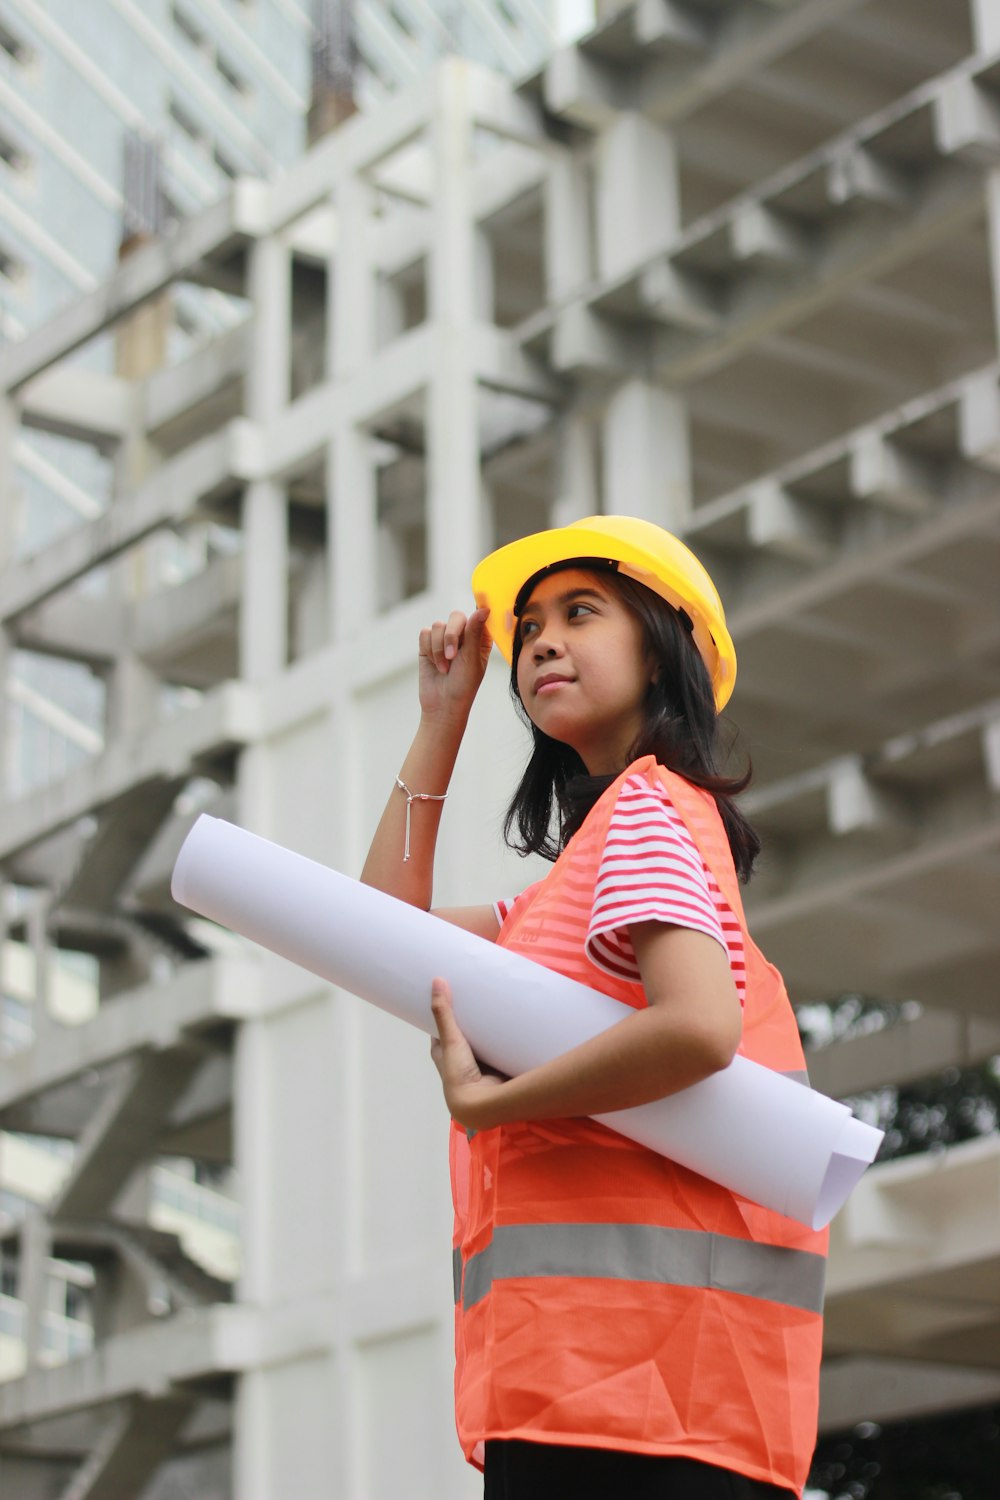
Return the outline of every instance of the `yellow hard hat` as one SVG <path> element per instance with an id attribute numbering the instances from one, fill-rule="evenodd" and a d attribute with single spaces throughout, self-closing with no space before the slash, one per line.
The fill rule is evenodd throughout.
<path id="1" fill-rule="evenodd" d="M 693 638 L 711 676 L 717 708 L 720 712 L 732 695 L 736 672 L 735 649 L 727 629 L 721 599 L 706 569 L 683 542 L 657 525 L 641 519 L 611 515 L 587 517 L 570 525 L 529 535 L 494 551 L 477 565 L 471 582 L 477 604 L 490 610 L 488 629 L 508 663 L 512 658 L 515 624 L 514 605 L 525 583 L 551 566 L 577 559 L 601 559 L 617 565 L 617 569 L 659 595 L 675 608 L 684 610 L 692 622 Z"/>

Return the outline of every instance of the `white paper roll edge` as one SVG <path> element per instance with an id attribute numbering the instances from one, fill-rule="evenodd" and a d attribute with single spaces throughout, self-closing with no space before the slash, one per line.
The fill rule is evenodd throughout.
<path id="1" fill-rule="evenodd" d="M 203 814 L 194 824 L 176 860 L 171 889 L 176 901 L 433 1035 L 429 985 L 438 974 L 452 985 L 457 1017 L 479 1058 L 508 1075 L 525 1071 L 601 1032 L 630 1012 L 625 1005 L 232 824 Z M 816 1229 L 827 1225 L 875 1157 L 883 1133 L 853 1117 L 846 1106 L 739 1056 L 727 1069 L 680 1093 L 640 1107 L 597 1117 L 602 1123 L 744 1197 Z"/>

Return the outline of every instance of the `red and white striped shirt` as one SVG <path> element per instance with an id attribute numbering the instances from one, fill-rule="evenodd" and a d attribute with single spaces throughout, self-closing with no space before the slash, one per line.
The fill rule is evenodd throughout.
<path id="1" fill-rule="evenodd" d="M 587 939 L 587 955 L 596 966 L 613 977 L 642 982 L 628 929 L 631 924 L 653 920 L 701 931 L 716 939 L 726 951 L 742 1005 L 745 994 L 745 957 L 740 926 L 663 786 L 650 784 L 638 773 L 624 781 L 611 819 L 599 870 Z M 498 901 L 496 909 L 500 923 L 535 887 L 530 887 L 512 902 Z"/>

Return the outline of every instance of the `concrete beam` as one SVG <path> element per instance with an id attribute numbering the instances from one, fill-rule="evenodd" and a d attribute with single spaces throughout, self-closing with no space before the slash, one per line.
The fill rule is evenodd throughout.
<path id="1" fill-rule="evenodd" d="M 654 355 L 655 375 L 675 385 L 693 383 L 728 365 L 763 338 L 798 324 L 862 283 L 876 279 L 965 230 L 982 213 L 982 183 L 969 169 L 943 166 L 927 178 L 921 189 L 883 223 L 861 232 L 856 224 L 838 222 L 836 216 L 817 238 L 815 259 L 798 273 L 790 272 L 776 283 L 749 278 L 734 285 L 726 317 L 720 329 L 699 339 L 663 332 Z"/>
<path id="2" fill-rule="evenodd" d="M 121 262 L 113 276 L 18 343 L 8 346 L 0 356 L 0 389 L 14 391 L 112 325 L 140 305 L 154 297 L 201 259 L 242 244 L 266 225 L 269 188 L 263 183 L 241 178 L 230 194 L 195 217 L 182 221 L 172 233 L 149 243 Z"/>
<path id="3" fill-rule="evenodd" d="M 79 1140 L 71 1169 L 49 1210 L 52 1219 L 97 1218 L 108 1215 L 115 1200 L 137 1169 L 155 1155 L 171 1111 L 204 1061 L 204 1053 L 194 1046 L 180 1046 L 157 1052 L 136 1054 L 122 1062 Z"/>
<path id="4" fill-rule="evenodd" d="M 498 138 L 538 148 L 550 149 L 550 140 L 545 129 L 543 114 L 537 103 L 529 97 L 512 91 L 507 79 L 490 69 L 468 60 L 464 60 L 473 123 L 476 128 Z"/>
<path id="5" fill-rule="evenodd" d="M 768 8 L 739 6 L 720 14 L 708 36 L 709 47 L 704 58 L 694 60 L 679 77 L 677 69 L 654 60 L 642 67 L 636 102 L 643 112 L 662 121 L 679 121 L 730 92 L 742 82 L 860 8 L 865 0 L 800 0 L 796 5 L 772 5 Z"/>
<path id="6" fill-rule="evenodd" d="M 918 1277 L 927 1295 L 944 1303 L 963 1300 L 961 1270 L 993 1259 L 1000 1271 L 1000 1139 L 984 1135 L 940 1150 L 876 1164 L 865 1175 L 837 1217 L 831 1231 L 831 1264 L 827 1287 L 828 1305 L 864 1292 L 881 1291 L 888 1285 L 904 1287 Z M 1000 1323 L 1000 1273 L 993 1282 L 993 1317 Z M 979 1300 L 970 1280 L 964 1289 L 971 1303 Z M 903 1352 L 908 1331 L 901 1327 L 899 1352 Z M 1000 1372 L 1000 1348 L 996 1365 Z"/>
<path id="7" fill-rule="evenodd" d="M 907 208 L 913 201 L 914 185 L 908 177 L 867 147 L 853 146 L 836 154 L 827 167 L 827 189 L 831 203 L 840 206 L 862 203 L 881 206 L 891 209 Z"/>
<path id="8" fill-rule="evenodd" d="M 665 54 L 672 60 L 703 54 L 709 44 L 711 27 L 708 17 L 699 14 L 674 0 L 636 0 L 632 16 L 633 33 L 638 46 Z"/>
<path id="9" fill-rule="evenodd" d="M 123 603 L 105 598 L 97 599 L 66 593 L 48 599 L 37 607 L 18 616 L 12 629 L 12 637 L 21 648 L 35 652 L 88 663 L 110 663 L 121 651 L 122 642 L 127 638 L 126 625 L 130 612 Z"/>
<path id="10" fill-rule="evenodd" d="M 989 788 L 993 792 L 1000 792 L 1000 718 L 989 721 L 983 728 L 982 741 L 983 760 Z"/>
<path id="11" fill-rule="evenodd" d="M 199 762 L 251 741 L 257 733 L 257 702 L 255 693 L 244 684 L 230 683 L 206 695 L 196 707 L 142 733 L 111 742 L 101 755 L 16 803 L 0 804 L 3 825 L 0 834 L 0 860 L 7 860 L 87 814 L 105 807 L 142 784 L 193 773 Z"/>
<path id="12" fill-rule="evenodd" d="M 67 870 L 53 898 L 53 906 L 93 912 L 112 911 L 119 907 L 123 887 L 161 827 L 170 816 L 185 779 L 181 776 L 148 782 L 130 793 L 123 794 L 98 822 L 98 827 L 85 845 L 83 859 L 75 869 Z"/>
<path id="13" fill-rule="evenodd" d="M 869 431 L 858 436 L 850 446 L 849 481 L 851 492 L 856 498 L 875 503 L 906 515 L 923 515 L 940 502 L 942 478 L 940 468 L 874 431 Z"/>
<path id="14" fill-rule="evenodd" d="M 992 367 L 975 375 L 963 386 L 958 404 L 959 450 L 963 456 L 992 470 L 1000 470 L 1000 387 L 997 370 Z"/>
<path id="15" fill-rule="evenodd" d="M 212 1308 L 201 1311 L 186 1310 L 184 1316 L 137 1328 L 104 1341 L 99 1350 L 52 1369 L 37 1371 L 22 1379 L 0 1384 L 0 1432 L 127 1398 L 148 1391 L 150 1371 L 156 1370 L 160 1388 L 217 1374 L 220 1370 L 219 1349 L 230 1308 Z"/>
<path id="16" fill-rule="evenodd" d="M 475 324 L 471 332 L 473 363 L 475 375 L 480 384 L 493 390 L 506 392 L 553 407 L 563 405 L 568 397 L 568 389 L 563 382 L 555 378 L 543 362 L 525 351 L 512 333 L 488 323 L 480 322 Z"/>
<path id="17" fill-rule="evenodd" d="M 752 486 L 749 493 L 747 539 L 754 546 L 769 549 L 791 558 L 817 564 L 825 562 L 832 556 L 835 545 L 834 530 L 823 508 L 793 494 L 789 490 L 772 480 L 764 480 Z"/>
<path id="18" fill-rule="evenodd" d="M 22 390 L 19 403 L 23 425 L 106 448 L 122 440 L 128 435 L 134 416 L 130 383 L 118 376 L 64 366 L 49 369 L 28 383 Z"/>
<path id="19" fill-rule="evenodd" d="M 754 584 L 754 569 L 748 568 L 742 594 L 731 607 L 731 630 L 737 639 L 745 640 L 759 632 L 781 626 L 790 616 L 810 610 L 853 591 L 862 584 L 889 577 L 927 559 L 963 538 L 974 538 L 1000 521 L 1000 488 L 963 501 L 959 499 L 901 533 L 883 530 L 881 538 L 872 537 L 871 545 L 862 546 L 856 533 L 852 550 L 843 549 L 831 564 L 777 590 L 769 580 L 763 579 L 758 591 Z"/>
<path id="20" fill-rule="evenodd" d="M 605 377 L 642 376 L 646 368 L 648 339 L 581 305 L 573 305 L 558 314 L 554 326 L 550 359 L 553 368 L 561 374 L 584 378 L 591 376 Z"/>
<path id="21" fill-rule="evenodd" d="M 336 131 L 321 139 L 297 164 L 295 170 L 271 184 L 267 214 L 270 232 L 277 232 L 292 224 L 330 197 L 341 180 L 351 174 L 367 175 L 410 145 L 428 129 L 433 100 L 432 81 L 429 76 L 417 81 L 407 89 L 382 99 L 377 111 L 364 111 L 344 121 Z M 462 69 L 463 60 L 449 57 L 445 66 Z"/>
<path id="22" fill-rule="evenodd" d="M 802 265 L 813 253 L 811 238 L 804 228 L 779 211 L 758 202 L 739 209 L 729 223 L 730 250 L 735 261 L 780 269 Z"/>
<path id="23" fill-rule="evenodd" d="M 898 1023 L 878 1032 L 834 1043 L 809 1053 L 808 1062 L 812 1085 L 826 1095 L 841 1098 L 890 1084 L 899 1085 L 921 1080 L 948 1068 L 976 1067 L 1000 1052 L 1000 1022 L 960 1015 L 949 1011 L 928 1009 L 911 1021 Z"/>
<path id="24" fill-rule="evenodd" d="M 596 58 L 589 56 L 577 45 L 556 52 L 546 65 L 543 84 L 543 96 L 546 109 L 555 116 L 588 130 L 596 132 L 611 128 L 621 110 L 629 107 L 626 79 L 614 69 Z"/>
<path id="25" fill-rule="evenodd" d="M 196 1403 L 192 1397 L 177 1394 L 153 1398 L 139 1397 L 120 1405 L 108 1415 L 105 1426 L 92 1450 L 60 1494 L 57 1500 L 120 1500 L 123 1495 L 139 1495 L 160 1465 L 170 1458 L 182 1429 L 194 1411 Z"/>
<path id="26" fill-rule="evenodd" d="M 855 850 L 845 850 L 839 863 L 825 844 L 801 848 L 781 879 L 781 887 L 749 904 L 751 927 L 785 976 L 794 999 L 805 1001 L 852 990 L 939 1005 L 987 1018 L 995 1006 L 990 975 L 1000 956 L 995 920 L 971 909 L 964 915 L 929 907 L 926 896 L 929 885 L 953 882 L 966 871 L 994 863 L 1000 846 L 1000 819 L 980 816 L 973 808 L 958 831 L 892 835 L 893 842 L 905 840 L 911 847 L 888 852 L 863 840 Z"/>
<path id="27" fill-rule="evenodd" d="M 135 601 L 130 612 L 128 637 L 136 653 L 145 661 L 155 666 L 161 674 L 170 677 L 170 664 L 179 657 L 188 655 L 218 628 L 220 619 L 234 621 L 239 600 L 240 568 L 239 557 L 217 557 L 203 570 L 183 583 L 163 589 Z"/>
<path id="28" fill-rule="evenodd" d="M 824 1360 L 821 1374 L 819 1430 L 822 1434 L 850 1429 L 863 1419 L 883 1423 L 931 1416 L 1000 1401 L 1000 1373 L 947 1363 L 873 1356 L 860 1356 Z"/>
<path id="29" fill-rule="evenodd" d="M 187 1036 L 195 1037 L 221 1019 L 240 1019 L 256 1012 L 258 967 L 251 958 L 225 957 L 185 965 L 167 980 L 117 995 L 113 1004 L 99 1008 L 92 1019 L 80 1027 L 54 1029 L 42 1046 L 29 1047 L 0 1059 L 0 1119 L 7 1125 L 9 1111 L 82 1078 L 87 1078 L 141 1050 L 164 1051 Z"/>
<path id="30" fill-rule="evenodd" d="M 912 821 L 899 799 L 891 795 L 873 781 L 860 756 L 850 756 L 838 761 L 831 769 L 831 775 L 827 785 L 827 809 L 830 832 L 837 838 L 858 832 L 886 831 L 908 837 L 912 829 Z"/>
<path id="31" fill-rule="evenodd" d="M 660 257 L 643 268 L 638 278 L 638 297 L 643 308 L 651 317 L 671 327 L 698 333 L 716 333 L 725 324 L 725 307 L 723 290 L 712 285 L 708 278 L 676 264 L 667 257 Z"/>
<path id="32" fill-rule="evenodd" d="M 24 559 L 0 581 L 0 619 L 9 620 L 54 595 L 102 563 L 107 562 L 156 531 L 190 517 L 200 504 L 225 487 L 254 478 L 259 459 L 255 430 L 241 418 L 218 433 L 205 438 L 163 465 L 128 498 L 119 498 L 97 519 L 77 526 L 40 551 Z"/>
<path id="33" fill-rule="evenodd" d="M 957 77 L 947 83 L 941 94 L 933 101 L 933 124 L 935 143 L 943 155 L 958 155 L 974 164 L 992 168 L 1000 161 L 1000 102 L 995 93 L 973 77 Z"/>
<path id="34" fill-rule="evenodd" d="M 182 418 L 195 416 L 195 409 L 216 398 L 222 390 L 242 379 L 247 365 L 251 340 L 250 325 L 242 324 L 227 331 L 177 364 L 150 374 L 139 388 L 139 419 L 141 427 L 158 443 L 177 444 L 176 428 L 184 426 Z"/>

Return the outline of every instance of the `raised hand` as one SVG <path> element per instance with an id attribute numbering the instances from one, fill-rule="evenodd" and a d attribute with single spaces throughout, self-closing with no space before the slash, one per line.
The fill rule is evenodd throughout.
<path id="1" fill-rule="evenodd" d="M 469 617 L 459 611 L 453 611 L 446 622 L 437 621 L 419 633 L 419 701 L 425 718 L 447 717 L 451 715 L 467 715 L 484 676 L 492 642 L 486 626 L 489 611 L 478 607 Z"/>

